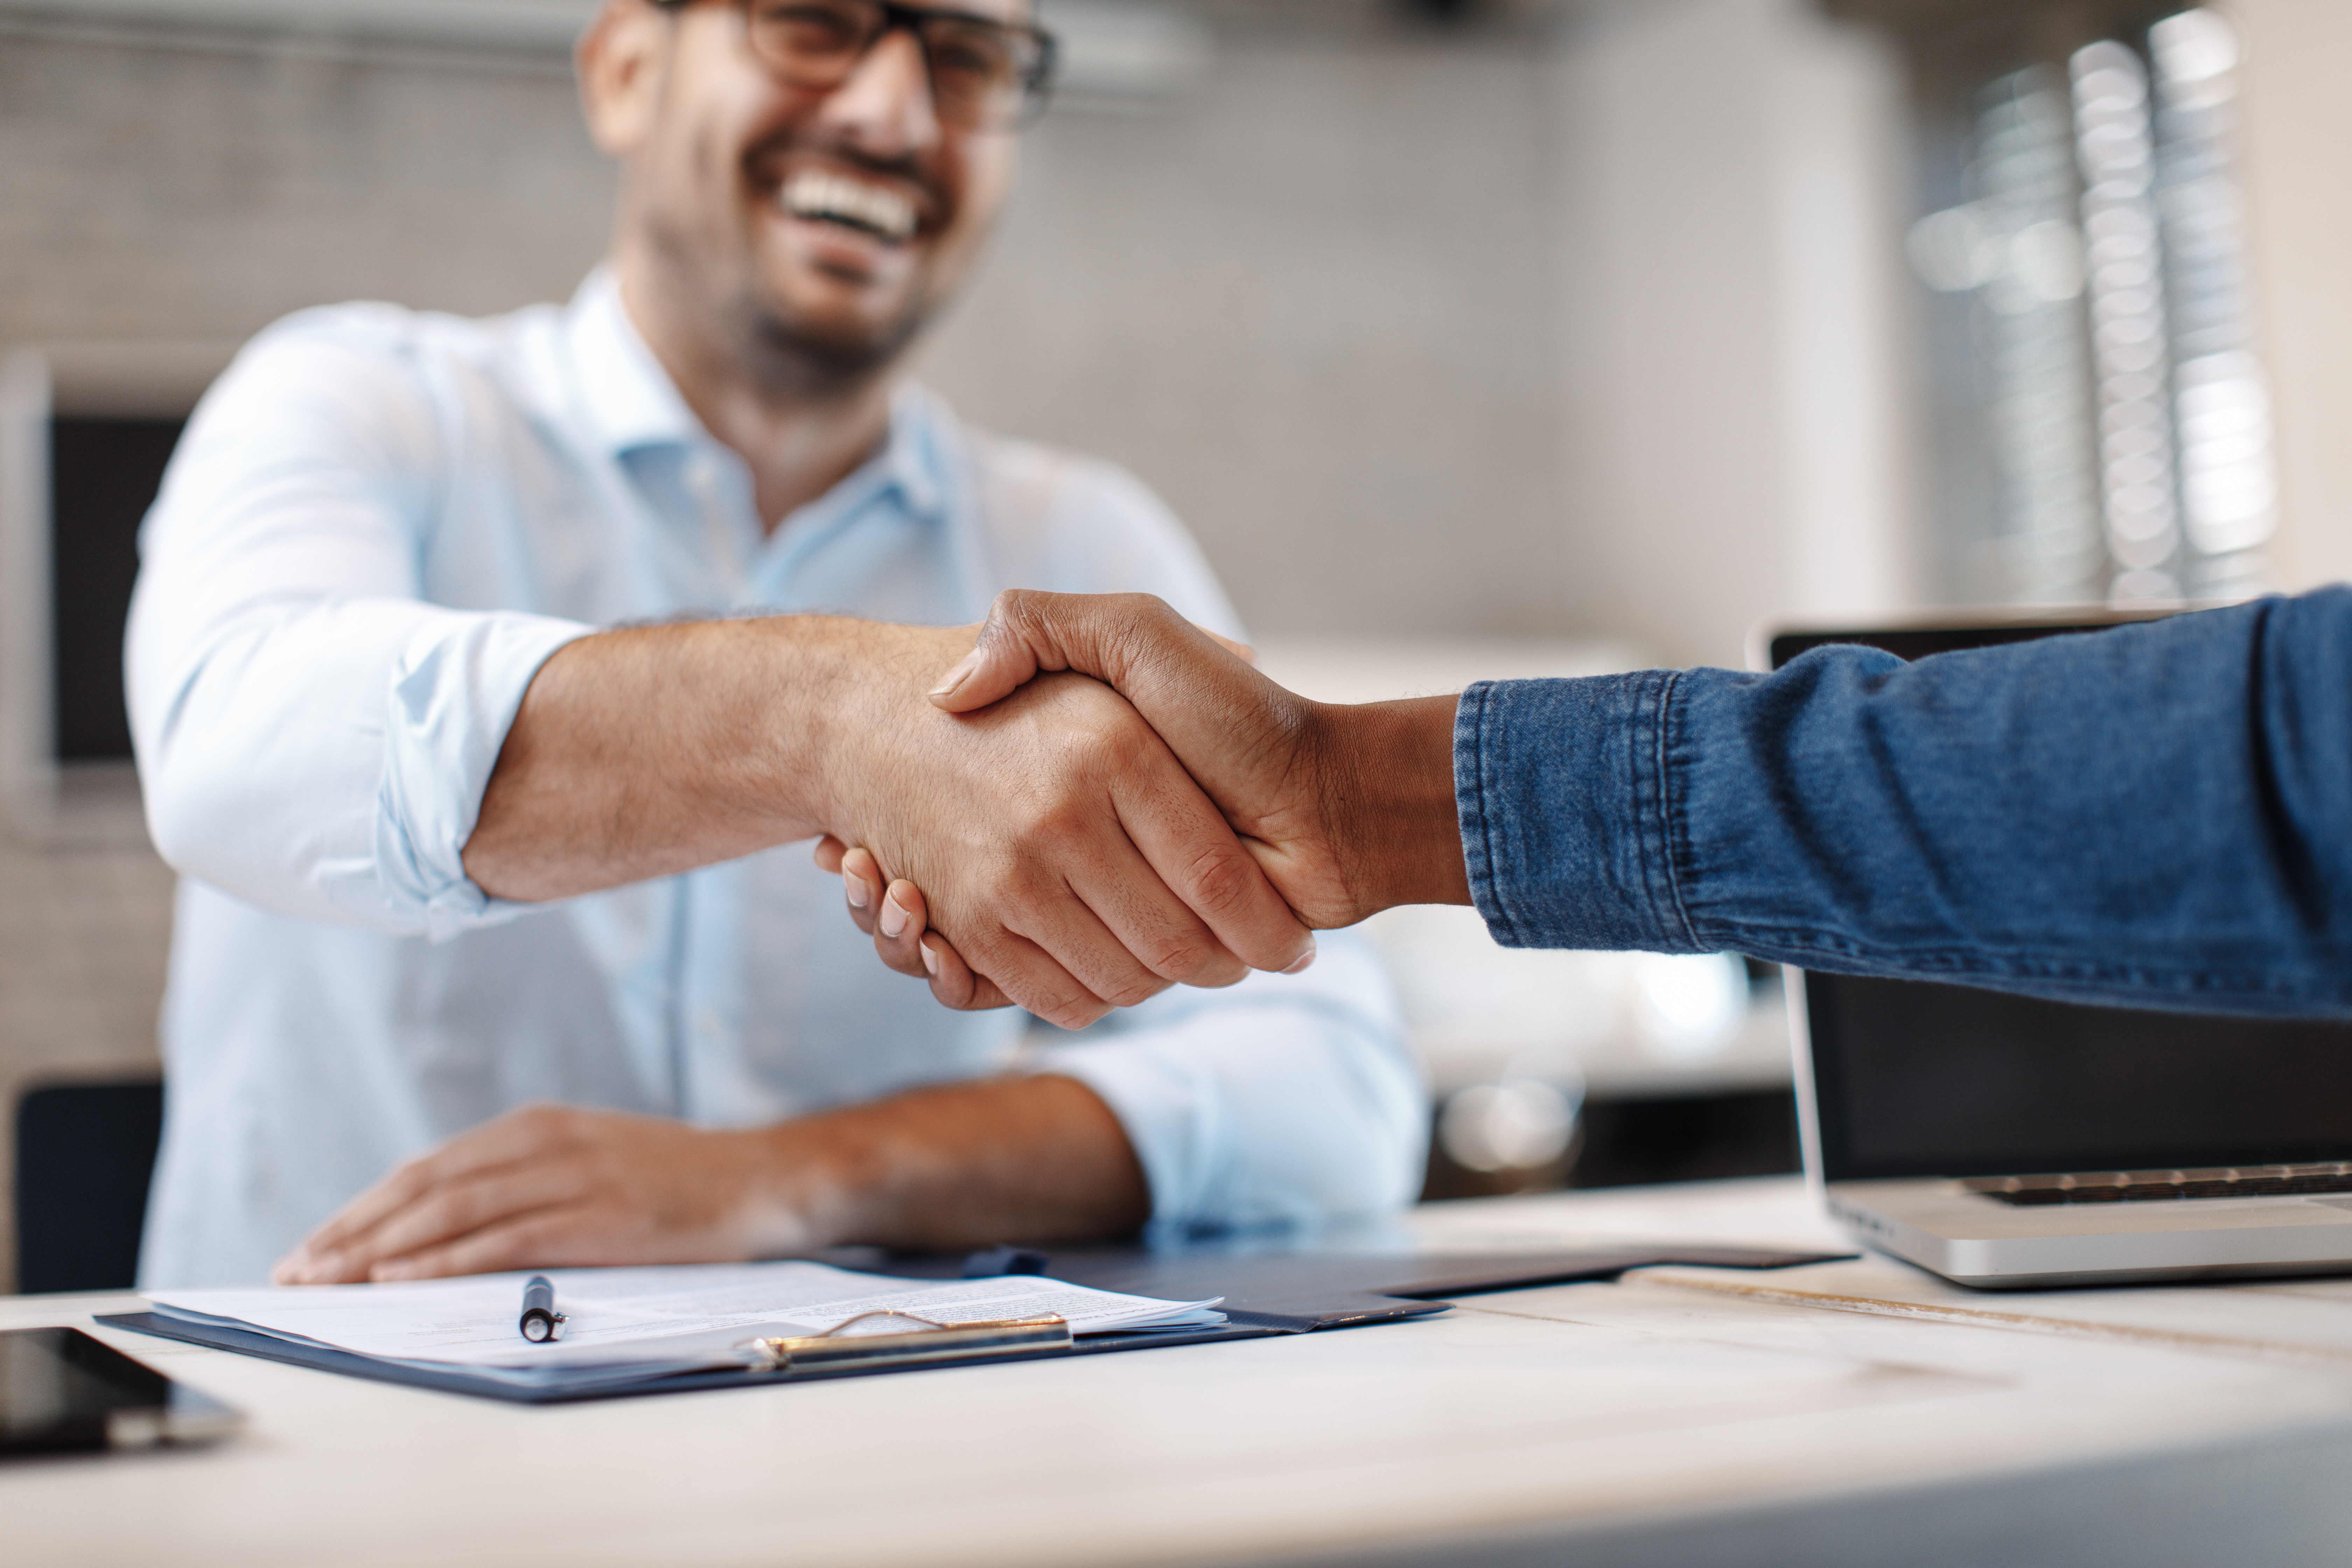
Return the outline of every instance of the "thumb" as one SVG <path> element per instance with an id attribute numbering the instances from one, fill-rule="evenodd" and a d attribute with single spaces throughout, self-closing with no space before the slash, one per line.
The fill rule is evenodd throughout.
<path id="1" fill-rule="evenodd" d="M 968 712 L 1000 700 L 1042 672 L 1068 670 L 1103 679 L 1140 707 L 1150 688 L 1162 683 L 1148 679 L 1150 666 L 1205 656 L 1221 663 L 1220 653 L 1255 665 L 1255 653 L 1248 646 L 1192 625 L 1154 595 L 1080 595 L 1015 589 L 999 594 L 969 653 L 947 672 L 929 698 L 948 712 Z"/>

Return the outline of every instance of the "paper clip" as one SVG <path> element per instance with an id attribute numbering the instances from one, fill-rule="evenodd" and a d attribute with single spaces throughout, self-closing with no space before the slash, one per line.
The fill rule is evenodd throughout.
<path id="1" fill-rule="evenodd" d="M 765 1371 L 786 1374 L 837 1370 L 861 1370 L 1017 1354 L 1024 1355 L 1067 1352 L 1075 1343 L 1066 1320 L 1057 1315 L 950 1324 L 906 1311 L 881 1310 L 860 1313 L 811 1336 L 753 1339 L 741 1347 L 757 1357 Z M 896 1319 L 925 1325 L 921 1331 L 841 1337 L 847 1329 L 872 1319 Z"/>

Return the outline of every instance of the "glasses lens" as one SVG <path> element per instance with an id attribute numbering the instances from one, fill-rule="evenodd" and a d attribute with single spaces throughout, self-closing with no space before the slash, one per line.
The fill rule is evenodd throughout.
<path id="1" fill-rule="evenodd" d="M 920 29 L 935 100 L 947 117 L 971 126 L 996 128 L 1020 120 L 1038 73 L 1040 47 L 1033 36 L 999 25 L 957 16 L 942 16 L 928 20 Z"/>
<path id="2" fill-rule="evenodd" d="M 1044 103 L 1049 47 L 1036 31 L 950 12 L 920 15 L 917 8 L 892 7 L 871 0 L 751 0 L 745 9 L 752 49 L 783 79 L 796 86 L 829 89 L 847 79 L 897 16 L 908 18 L 924 50 L 935 105 L 943 119 L 968 129 L 997 130 L 1023 123 Z"/>
<path id="3" fill-rule="evenodd" d="M 886 20 L 882 6 L 855 0 L 752 0 L 746 12 L 753 50 L 795 85 L 831 85 L 846 79 L 882 31 Z"/>

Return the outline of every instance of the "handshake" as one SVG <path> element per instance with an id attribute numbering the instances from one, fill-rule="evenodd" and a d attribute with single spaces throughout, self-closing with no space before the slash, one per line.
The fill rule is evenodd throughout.
<path id="1" fill-rule="evenodd" d="M 1452 696 L 1350 707 L 1313 703 L 1259 675 L 1237 646 L 1200 629 L 1152 595 L 1074 595 L 1016 590 L 999 595 L 971 648 L 927 693 L 950 730 L 877 722 L 898 737 L 895 758 L 872 757 L 898 780 L 844 781 L 815 855 L 820 868 L 842 874 L 850 913 L 893 970 L 927 980 L 939 1001 L 960 1010 L 1017 1005 L 1063 1027 L 1078 1027 L 1173 984 L 1230 985 L 1252 969 L 1297 973 L 1314 960 L 1314 931 L 1349 925 L 1392 904 L 1470 901 L 1454 810 Z"/>

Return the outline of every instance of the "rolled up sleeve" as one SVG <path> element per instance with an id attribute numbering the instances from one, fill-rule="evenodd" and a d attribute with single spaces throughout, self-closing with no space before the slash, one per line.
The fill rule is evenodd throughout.
<path id="1" fill-rule="evenodd" d="M 1412 1201 L 1423 1184 L 1428 1123 L 1426 1086 L 1405 1042 L 1392 989 L 1368 942 L 1352 932 L 1323 932 L 1318 963 L 1301 976 L 1254 974 L 1234 987 L 1213 991 L 1180 989 L 1028 1053 L 1026 1068 L 1076 1079 L 1100 1096 L 1122 1122 L 1150 1185 L 1154 1225 L 1190 1228 L 1308 1223 L 1338 1215 L 1388 1211 Z"/>
<path id="2" fill-rule="evenodd" d="M 190 424 L 145 526 L 125 658 L 133 735 L 152 837 L 173 868 L 269 910 L 399 932 L 441 936 L 515 914 L 466 879 L 460 857 L 505 736 L 531 679 L 555 650 L 592 627 L 523 613 L 470 611 L 425 602 L 419 582 L 443 453 L 432 401 L 394 342 L 370 339 L 365 315 L 348 311 L 290 321 L 260 337 L 207 396 Z"/>

